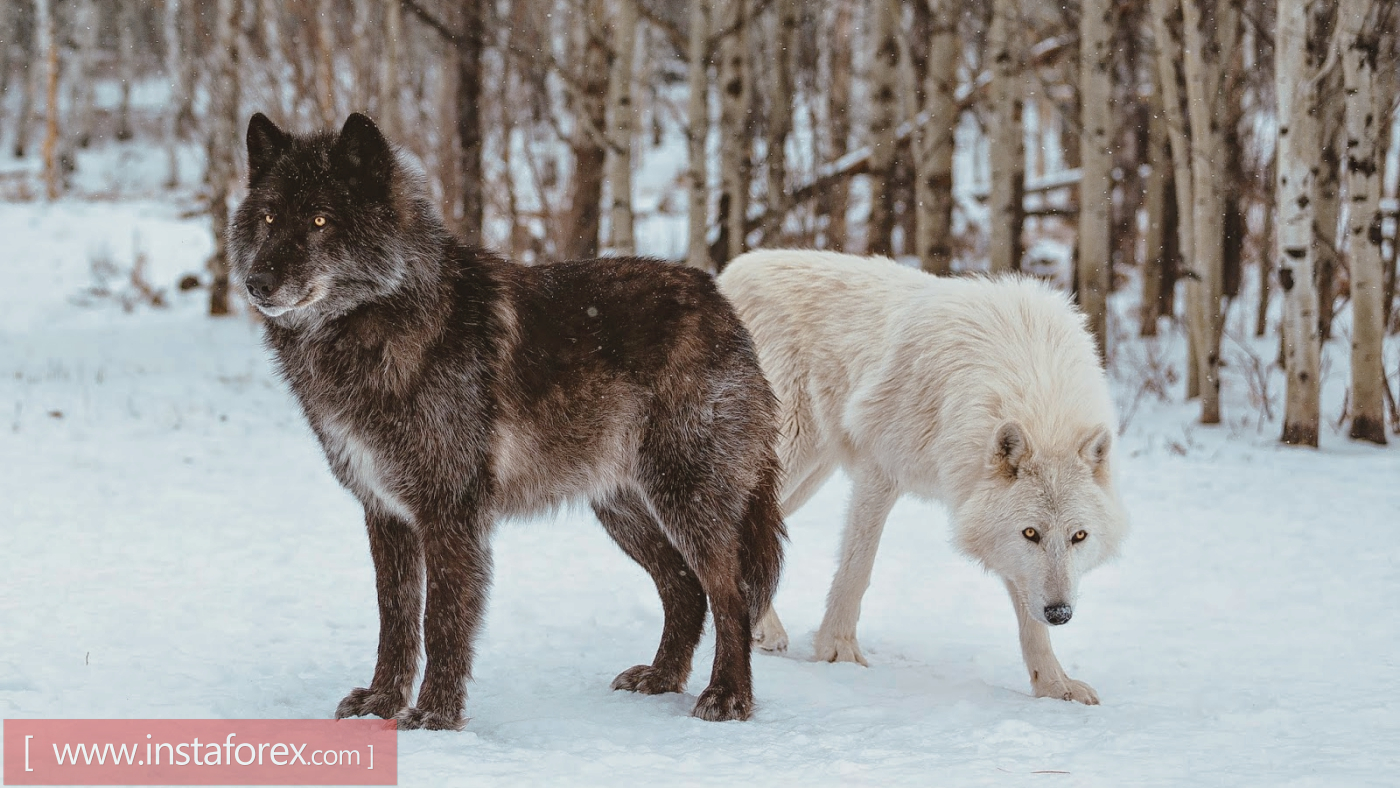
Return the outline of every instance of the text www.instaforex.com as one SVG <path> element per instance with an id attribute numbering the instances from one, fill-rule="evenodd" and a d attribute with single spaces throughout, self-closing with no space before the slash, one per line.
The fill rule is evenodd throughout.
<path id="1" fill-rule="evenodd" d="M 9 785 L 369 785 L 397 785 L 397 732 L 394 720 L 4 720 L 4 784 Z"/>

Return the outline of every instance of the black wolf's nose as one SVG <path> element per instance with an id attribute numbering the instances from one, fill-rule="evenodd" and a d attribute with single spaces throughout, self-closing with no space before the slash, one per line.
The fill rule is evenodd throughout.
<path id="1" fill-rule="evenodd" d="M 1045 619 L 1049 624 L 1056 625 L 1061 625 L 1070 621 L 1072 614 L 1072 609 L 1070 605 L 1066 604 L 1047 605 L 1044 610 Z"/>
<path id="2" fill-rule="evenodd" d="M 269 273 L 264 272 L 250 276 L 246 282 L 246 287 L 250 295 L 256 298 L 265 298 L 270 295 L 277 286 L 277 281 L 275 276 Z"/>

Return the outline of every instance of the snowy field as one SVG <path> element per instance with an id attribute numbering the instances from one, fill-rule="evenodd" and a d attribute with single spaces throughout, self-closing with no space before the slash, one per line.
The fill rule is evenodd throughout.
<path id="1" fill-rule="evenodd" d="M 1119 467 L 1133 529 L 1119 561 L 1085 578 L 1073 623 L 1053 631 L 1066 670 L 1095 687 L 1104 705 L 1089 707 L 1030 697 L 1011 607 L 1000 584 L 952 550 L 942 508 L 905 500 L 890 517 L 859 631 L 871 668 L 809 662 L 835 555 L 847 484 L 838 478 L 789 520 L 792 542 L 777 606 L 795 641 L 792 654 L 754 657 L 758 711 L 750 723 L 705 723 L 686 716 L 706 680 L 714 642 L 706 637 L 686 696 L 645 697 L 608 691 L 615 673 L 651 658 L 661 630 L 661 607 L 649 580 L 583 511 L 501 526 L 496 541 L 496 578 L 462 733 L 405 732 L 399 736 L 401 785 L 1259 785 L 1394 785 L 1400 772 L 1400 547 L 1400 449 L 1356 446 L 1329 425 L 1341 410 L 1345 338 L 1330 345 L 1321 451 L 1285 449 L 1248 399 L 1241 363 L 1228 372 L 1225 427 L 1194 427 L 1195 406 L 1140 396 L 1154 347 L 1133 342 L 1118 357 L 1115 386 L 1126 417 Z M 358 505 L 334 480 L 289 395 L 273 375 L 252 321 L 203 317 L 204 290 L 180 295 L 173 285 L 210 251 L 205 219 L 185 219 L 167 202 L 0 204 L 0 695 L 0 718 L 324 718 L 372 673 L 377 627 L 372 569 Z M 138 250 L 169 306 L 124 311 L 120 298 Z M 106 260 L 109 296 L 93 296 L 94 260 Z M 1158 351 L 1180 369 L 1179 338 L 1168 337 Z M 1281 404 L 1282 379 L 1274 372 L 1275 417 Z"/>

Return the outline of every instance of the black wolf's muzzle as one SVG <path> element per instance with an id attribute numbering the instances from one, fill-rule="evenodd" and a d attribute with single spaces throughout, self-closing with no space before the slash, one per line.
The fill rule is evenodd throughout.
<path id="1" fill-rule="evenodd" d="M 261 272 L 248 277 L 245 284 L 249 294 L 255 301 L 262 301 L 268 298 L 277 288 L 279 284 L 276 276 L 267 272 Z"/>

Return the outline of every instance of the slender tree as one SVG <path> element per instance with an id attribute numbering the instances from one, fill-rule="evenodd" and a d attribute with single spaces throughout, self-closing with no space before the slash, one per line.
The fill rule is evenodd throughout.
<path id="1" fill-rule="evenodd" d="M 226 233 L 229 217 L 229 206 L 236 173 L 235 168 L 237 152 L 242 149 L 240 119 L 240 62 L 241 0 L 218 0 L 216 8 L 216 31 L 210 70 L 211 106 L 207 126 L 206 150 L 208 165 L 209 207 L 215 242 L 213 255 L 209 262 L 210 277 L 210 315 L 225 315 L 230 313 L 229 290 L 229 270 Z"/>
<path id="2" fill-rule="evenodd" d="M 723 15 L 718 29 L 722 32 L 720 59 L 721 116 L 720 120 L 721 182 L 720 209 L 726 224 L 727 248 L 723 250 L 718 268 L 746 250 L 746 225 L 750 180 L 750 94 L 751 86 L 748 38 L 749 23 L 748 0 L 722 0 Z"/>
<path id="3" fill-rule="evenodd" d="M 635 254 L 634 221 L 632 201 L 632 144 L 636 131 L 636 115 L 633 100 L 634 59 L 638 28 L 638 11 L 635 0 L 613 0 L 613 21 L 610 39 L 614 54 L 612 59 L 607 114 L 609 119 L 608 182 L 611 197 L 610 224 L 610 246 L 615 254 L 628 255 Z"/>
<path id="4" fill-rule="evenodd" d="M 37 25 L 41 39 L 41 48 L 45 64 L 45 133 L 42 150 L 43 169 L 46 195 L 49 200 L 57 199 L 60 193 L 61 177 L 58 166 L 59 118 L 58 88 L 59 84 L 59 47 L 56 18 L 50 0 L 36 0 Z"/>
<path id="5" fill-rule="evenodd" d="M 1107 298 L 1110 286 L 1111 254 L 1110 242 L 1114 155 L 1111 143 L 1115 132 L 1113 113 L 1113 65 L 1114 4 L 1107 0 L 1082 0 L 1080 19 L 1080 85 L 1081 135 L 1080 139 L 1081 177 L 1079 187 L 1077 279 L 1077 294 L 1079 305 L 1086 315 L 1101 357 L 1107 354 Z"/>
<path id="6" fill-rule="evenodd" d="M 873 0 L 871 12 L 873 18 L 871 47 L 873 54 L 870 71 L 872 106 L 870 131 L 871 149 L 870 164 L 871 211 L 867 229 L 867 251 L 872 254 L 889 255 L 893 254 L 892 235 L 895 222 L 894 207 L 896 144 L 899 104 L 898 100 L 900 59 L 899 35 L 901 6 L 899 0 Z"/>
<path id="7" fill-rule="evenodd" d="M 928 119 L 918 127 L 916 165 L 916 245 L 922 270 L 938 275 L 948 275 L 952 269 L 953 156 L 955 145 L 954 135 L 960 113 L 956 100 L 959 37 L 957 33 L 959 3 L 955 0 L 923 0 L 928 3 L 931 26 L 927 61 L 925 67 L 923 113 Z"/>
<path id="8" fill-rule="evenodd" d="M 1319 147 L 1319 121 L 1315 112 L 1318 61 L 1309 51 L 1310 4 L 1279 2 L 1275 43 L 1279 129 L 1276 195 L 1278 216 L 1277 227 L 1279 279 L 1284 299 L 1284 340 L 1287 381 L 1286 400 L 1282 440 L 1287 444 L 1317 446 L 1320 420 L 1319 397 L 1320 336 L 1317 315 L 1317 294 L 1314 277 L 1313 190 Z"/>
<path id="9" fill-rule="evenodd" d="M 689 89 L 687 126 L 688 162 L 688 242 L 687 265 L 706 270 L 712 269 L 706 237 L 708 222 L 708 193 L 706 145 L 710 125 L 708 104 L 709 82 L 709 37 L 710 33 L 709 0 L 690 0 L 688 52 L 688 85 Z"/>
<path id="10" fill-rule="evenodd" d="M 1187 322 L 1195 344 L 1201 404 L 1201 424 L 1220 423 L 1220 344 L 1222 332 L 1222 276 L 1224 252 L 1224 214 L 1226 186 L 1217 171 L 1224 154 L 1224 127 L 1228 113 L 1225 81 L 1237 47 L 1239 11 L 1229 0 L 1182 0 L 1183 49 L 1191 132 L 1192 206 L 1194 239 L 1191 276 L 1188 282 L 1188 308 L 1194 319 Z"/>
<path id="11" fill-rule="evenodd" d="M 1341 0 L 1339 14 L 1345 88 L 1345 130 L 1349 201 L 1347 240 L 1353 314 L 1351 357 L 1350 438 L 1385 445 L 1383 347 L 1384 331 L 1382 302 L 1383 284 L 1380 162 L 1377 149 L 1378 130 L 1383 121 L 1374 93 L 1374 77 L 1378 55 L 1378 37 L 1367 23 L 1372 4 L 1369 0 Z"/>
<path id="12" fill-rule="evenodd" d="M 1019 270 L 1021 251 L 1022 183 L 1024 179 L 1024 146 L 1022 122 L 1022 93 L 1020 66 L 1020 38 L 1017 0 L 993 0 L 991 26 L 988 35 L 987 50 L 992 66 L 991 128 L 989 132 L 989 154 L 991 158 L 991 185 L 989 201 L 990 226 L 989 239 L 990 269 L 994 274 Z"/>

